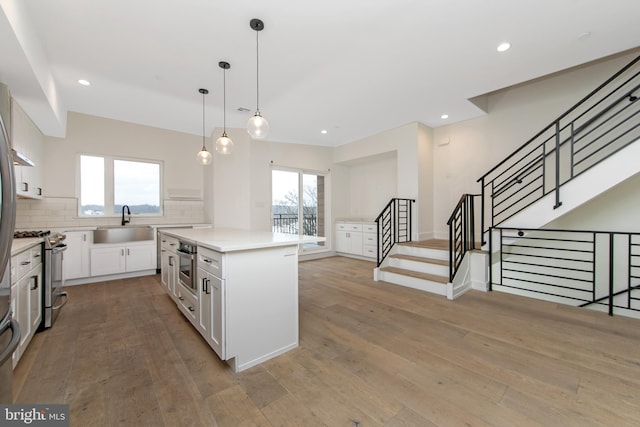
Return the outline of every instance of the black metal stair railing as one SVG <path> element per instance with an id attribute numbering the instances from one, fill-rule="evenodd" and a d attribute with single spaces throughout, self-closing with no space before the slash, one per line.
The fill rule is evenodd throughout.
<path id="1" fill-rule="evenodd" d="M 508 291 L 528 296 L 581 307 L 594 306 L 613 315 L 617 312 L 640 311 L 640 233 L 568 230 L 527 229 L 496 227 L 491 229 L 489 236 L 490 265 L 489 274 L 490 289 Z"/>
<path id="2" fill-rule="evenodd" d="M 412 240 L 411 228 L 412 224 L 412 205 L 416 199 L 396 198 L 392 198 L 375 220 L 377 229 L 377 267 L 381 265 L 395 243 L 408 242 Z"/>
<path id="3" fill-rule="evenodd" d="M 481 194 L 464 194 L 460 199 L 449 219 L 447 223 L 449 230 L 449 281 L 452 282 L 467 252 L 476 248 L 476 239 L 475 223 L 476 219 L 474 201 Z"/>
<path id="4" fill-rule="evenodd" d="M 481 229 L 484 235 L 490 227 L 497 226 L 547 195 L 555 192 L 555 207 L 562 205 L 561 186 L 640 138 L 640 62 L 640 55 L 589 94 L 479 179 L 482 188 L 481 205 Z"/>

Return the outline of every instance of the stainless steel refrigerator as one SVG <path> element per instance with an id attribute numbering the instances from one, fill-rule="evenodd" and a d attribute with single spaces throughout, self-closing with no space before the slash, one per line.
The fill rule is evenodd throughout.
<path id="1" fill-rule="evenodd" d="M 20 341 L 20 330 L 18 322 L 12 318 L 11 301 L 11 270 L 10 266 L 11 248 L 15 223 L 15 207 L 16 203 L 14 175 L 8 136 L 1 115 L 0 118 L 0 189 L 1 193 L 0 202 L 0 275 L 1 279 L 0 284 L 0 404 L 13 403 L 12 396 L 12 355 Z"/>

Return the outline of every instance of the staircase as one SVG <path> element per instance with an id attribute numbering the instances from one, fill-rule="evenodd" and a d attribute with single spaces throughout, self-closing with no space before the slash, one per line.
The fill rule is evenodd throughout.
<path id="1" fill-rule="evenodd" d="M 441 295 L 447 295 L 449 268 L 449 243 L 445 240 L 427 240 L 427 241 L 396 243 L 383 266 L 374 270 L 374 279 L 417 289 Z"/>

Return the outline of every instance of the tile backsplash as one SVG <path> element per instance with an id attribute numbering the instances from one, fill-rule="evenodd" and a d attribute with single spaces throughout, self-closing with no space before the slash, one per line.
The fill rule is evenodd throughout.
<path id="1" fill-rule="evenodd" d="M 93 217 L 89 218 L 79 217 L 77 213 L 77 198 L 45 198 L 43 199 L 17 199 L 15 230 L 33 230 L 59 228 L 108 226 L 120 225 L 120 217 Z M 146 225 L 179 224 L 201 224 L 205 222 L 204 202 L 200 200 L 164 200 L 164 214 L 160 216 L 140 216 L 132 215 L 132 225 Z"/>

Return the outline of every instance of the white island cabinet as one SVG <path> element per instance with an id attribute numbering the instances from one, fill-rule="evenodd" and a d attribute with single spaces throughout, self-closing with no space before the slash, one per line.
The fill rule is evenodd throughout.
<path id="1" fill-rule="evenodd" d="M 194 326 L 221 359 L 226 360 L 237 373 L 298 347 L 298 246 L 307 243 L 323 241 L 323 238 L 275 233 L 211 228 L 197 229 L 169 229 L 162 232 L 168 236 L 197 243 L 198 262 L 195 267 L 198 280 L 197 304 L 198 318 Z M 178 283 L 177 287 L 185 287 Z"/>

